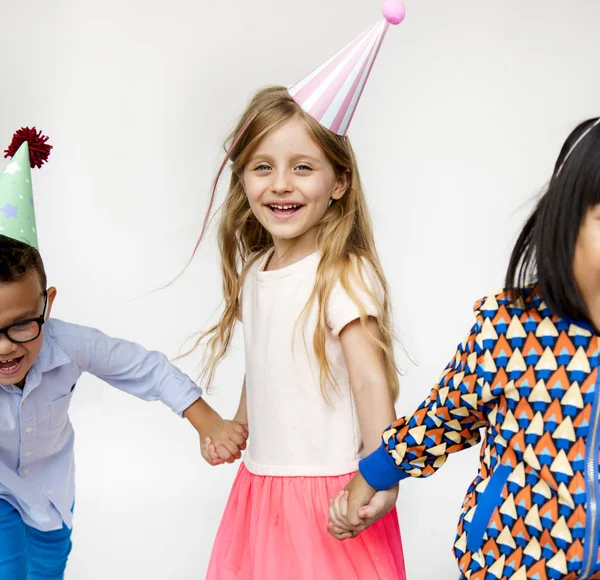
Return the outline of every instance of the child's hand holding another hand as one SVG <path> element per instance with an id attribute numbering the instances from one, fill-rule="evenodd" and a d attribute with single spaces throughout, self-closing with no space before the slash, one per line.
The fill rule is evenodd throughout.
<path id="1" fill-rule="evenodd" d="M 201 449 L 203 458 L 212 466 L 220 465 L 226 462 L 231 464 L 236 460 L 241 458 L 241 452 L 246 449 L 246 443 L 248 436 L 248 429 L 246 424 L 236 420 L 230 421 L 219 418 L 207 433 L 206 437 L 202 440 Z"/>

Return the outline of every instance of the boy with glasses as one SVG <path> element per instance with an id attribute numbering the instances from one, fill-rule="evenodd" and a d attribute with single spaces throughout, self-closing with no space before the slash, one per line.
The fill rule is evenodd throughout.
<path id="1" fill-rule="evenodd" d="M 245 447 L 247 432 L 244 425 L 223 420 L 201 397 L 202 391 L 161 353 L 148 351 L 137 344 L 109 337 L 95 329 L 75 325 L 49 318 L 57 292 L 54 287 L 47 287 L 46 273 L 37 246 L 31 186 L 29 140 L 33 151 L 31 162 L 36 160 L 41 134 L 24 129 L 25 135 L 13 152 L 11 161 L 0 177 L 0 579 L 5 580 L 62 580 L 71 546 L 72 511 L 74 502 L 74 433 L 67 413 L 77 381 L 83 372 L 89 372 L 117 388 L 148 401 L 159 400 L 190 421 L 203 440 L 207 437 L 220 442 L 220 457 L 232 462 Z"/>

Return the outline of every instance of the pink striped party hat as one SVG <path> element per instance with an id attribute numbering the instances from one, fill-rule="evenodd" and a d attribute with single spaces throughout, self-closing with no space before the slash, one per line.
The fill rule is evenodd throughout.
<path id="1" fill-rule="evenodd" d="M 339 135 L 346 135 L 357 106 L 382 43 L 390 24 L 397 25 L 404 20 L 405 10 L 401 0 L 386 0 L 382 8 L 383 18 L 348 45 L 300 81 L 288 88 L 289 93 L 301 108 L 326 128 Z"/>

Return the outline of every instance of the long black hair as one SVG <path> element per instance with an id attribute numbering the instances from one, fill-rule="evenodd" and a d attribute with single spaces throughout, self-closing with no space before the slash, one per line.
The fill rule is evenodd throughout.
<path id="1" fill-rule="evenodd" d="M 520 298 L 527 300 L 527 285 L 538 284 L 543 299 L 552 312 L 560 317 L 578 320 L 589 320 L 589 312 L 574 276 L 573 264 L 578 234 L 589 209 L 600 202 L 600 125 L 595 127 L 571 150 L 575 143 L 599 118 L 586 120 L 577 126 L 564 143 L 557 160 L 552 177 L 545 192 L 521 232 L 513 250 L 506 275 L 505 286 L 515 300 Z"/>

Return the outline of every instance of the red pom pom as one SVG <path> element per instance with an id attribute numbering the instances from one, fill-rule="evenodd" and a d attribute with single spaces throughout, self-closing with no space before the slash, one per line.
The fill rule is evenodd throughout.
<path id="1" fill-rule="evenodd" d="M 18 130 L 14 135 L 11 143 L 4 153 L 6 158 L 13 157 L 23 142 L 27 141 L 29 150 L 31 168 L 35 167 L 40 168 L 47 160 L 53 147 L 47 144 L 49 138 L 43 135 L 41 131 L 37 131 L 35 127 L 31 128 L 25 127 Z"/>

